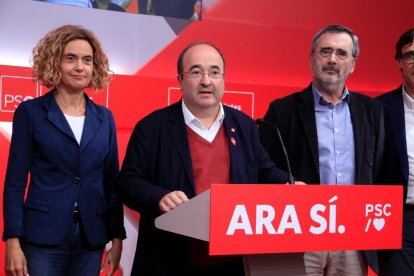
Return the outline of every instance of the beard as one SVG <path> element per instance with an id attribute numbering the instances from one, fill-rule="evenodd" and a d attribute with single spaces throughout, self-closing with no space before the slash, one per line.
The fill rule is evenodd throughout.
<path id="1" fill-rule="evenodd" d="M 314 80 L 318 85 L 323 90 L 334 92 L 339 90 L 344 85 L 344 81 L 339 80 L 341 79 L 335 78 L 335 79 L 331 77 L 323 77 L 319 75 L 320 76 L 315 76 Z"/>
<path id="2" fill-rule="evenodd" d="M 320 67 L 315 70 L 316 72 L 314 75 L 314 82 L 323 90 L 329 92 L 337 92 L 338 90 L 342 90 L 348 75 L 349 75 L 350 71 L 351 70 L 341 71 L 336 64 L 329 64 Z M 337 73 L 333 75 L 332 75 L 325 73 L 325 71 L 334 71 Z"/>

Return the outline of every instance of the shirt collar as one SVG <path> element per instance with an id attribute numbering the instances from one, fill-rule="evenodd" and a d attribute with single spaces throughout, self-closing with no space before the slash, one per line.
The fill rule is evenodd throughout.
<path id="1" fill-rule="evenodd" d="M 201 122 L 201 121 L 196 118 L 186 106 L 183 100 L 182 101 L 182 109 L 184 117 L 184 122 L 185 120 L 186 125 L 190 126 L 192 124 L 201 129 L 205 129 L 205 128 Z M 218 121 L 221 125 L 225 117 L 224 110 L 222 103 L 220 103 L 219 108 L 219 112 L 215 120 L 216 123 Z"/>
<path id="2" fill-rule="evenodd" d="M 409 109 L 414 110 L 414 99 L 405 91 L 404 86 L 403 84 L 402 91 L 403 99 L 405 107 Z"/>
<path id="3" fill-rule="evenodd" d="M 312 84 L 312 89 L 315 105 L 324 105 L 324 106 L 328 105 L 328 103 L 321 95 L 317 88 Z M 340 102 L 345 101 L 349 104 L 349 101 L 350 95 L 348 90 L 346 86 L 344 89 L 344 91 L 338 103 L 342 103 Z"/>

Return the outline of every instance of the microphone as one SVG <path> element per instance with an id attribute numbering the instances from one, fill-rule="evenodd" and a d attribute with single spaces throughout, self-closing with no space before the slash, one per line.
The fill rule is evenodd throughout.
<path id="1" fill-rule="evenodd" d="M 271 127 L 276 131 L 277 135 L 279 141 L 284 155 L 285 161 L 287 168 L 289 180 L 288 179 L 289 184 L 294 184 L 294 179 L 292 174 L 289 160 L 287 152 L 284 144 L 279 130 L 277 126 L 274 124 L 261 118 L 259 118 L 255 120 L 255 123 L 260 126 L 267 125 Z"/>

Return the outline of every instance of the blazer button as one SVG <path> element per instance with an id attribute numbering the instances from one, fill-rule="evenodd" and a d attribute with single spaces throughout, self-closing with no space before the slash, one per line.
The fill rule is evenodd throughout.
<path id="1" fill-rule="evenodd" d="M 76 184 L 80 182 L 80 178 L 79 177 L 75 177 L 71 180 Z"/>

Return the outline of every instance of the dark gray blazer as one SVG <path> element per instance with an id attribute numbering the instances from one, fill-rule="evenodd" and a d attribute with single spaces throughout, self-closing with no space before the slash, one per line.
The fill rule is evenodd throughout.
<path id="1" fill-rule="evenodd" d="M 309 184 L 320 184 L 319 161 L 317 133 L 313 94 L 311 84 L 305 90 L 290 95 L 284 98 L 273 101 L 270 105 L 264 119 L 277 125 L 280 131 L 289 156 L 293 175 L 299 180 L 304 181 Z M 383 113 L 380 105 L 374 100 L 367 96 L 350 91 L 349 105 L 354 134 L 355 154 L 355 168 L 356 184 L 370 184 L 375 183 L 382 157 L 384 138 Z M 261 141 L 273 160 L 282 168 L 286 168 L 281 149 L 274 132 L 270 127 L 263 126 L 260 131 Z M 378 264 L 375 252 L 365 252 L 369 263 L 374 271 L 378 271 Z"/>

